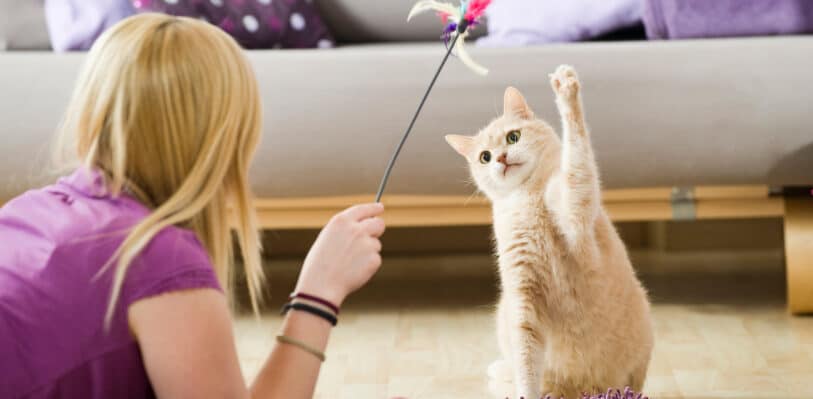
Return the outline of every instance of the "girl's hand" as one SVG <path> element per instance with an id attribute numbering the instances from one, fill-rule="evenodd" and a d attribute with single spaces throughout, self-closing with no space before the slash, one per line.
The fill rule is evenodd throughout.
<path id="1" fill-rule="evenodd" d="M 297 284 L 296 291 L 318 296 L 340 306 L 348 295 L 364 285 L 376 273 L 382 262 L 380 252 L 382 247 L 379 238 L 385 230 L 384 220 L 379 217 L 384 211 L 384 205 L 374 203 L 353 206 L 334 216 L 322 230 L 307 255 Z"/>

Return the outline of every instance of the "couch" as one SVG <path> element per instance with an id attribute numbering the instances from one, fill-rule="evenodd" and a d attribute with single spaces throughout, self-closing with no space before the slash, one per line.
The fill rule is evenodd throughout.
<path id="1" fill-rule="evenodd" d="M 500 112 L 503 89 L 510 84 L 521 89 L 540 116 L 559 125 L 546 75 L 562 62 L 575 65 L 583 81 L 585 105 L 603 180 L 605 204 L 615 220 L 659 220 L 708 218 L 785 217 L 790 309 L 796 312 L 813 311 L 813 203 L 809 195 L 787 196 L 790 187 L 813 185 L 813 36 L 786 36 L 712 40 L 596 42 L 517 48 L 473 48 L 472 56 L 492 70 L 486 78 L 475 75 L 453 59 L 444 71 L 391 177 L 386 198 L 390 226 L 421 226 L 486 224 L 491 221 L 486 200 L 474 195 L 463 161 L 443 142 L 445 133 L 472 134 Z M 248 51 L 264 95 L 265 133 L 251 176 L 263 225 L 271 229 L 319 227 L 336 210 L 354 202 L 370 200 L 389 157 L 444 51 L 436 19 L 428 15 L 407 26 L 404 18 L 413 0 L 317 0 L 341 46 L 331 50 Z M 0 131 L 5 139 L 0 151 L 0 200 L 51 179 L 42 173 L 50 139 L 63 110 L 84 55 L 18 50 L 35 46 L 9 37 L 7 20 L 0 43 L 18 49 L 0 53 Z M 27 25 L 44 29 L 41 19 Z M 37 1 L 14 0 L 29 7 Z"/>

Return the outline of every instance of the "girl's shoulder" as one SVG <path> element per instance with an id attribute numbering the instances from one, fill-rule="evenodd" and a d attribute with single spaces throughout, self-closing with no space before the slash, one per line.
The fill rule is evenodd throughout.
<path id="1" fill-rule="evenodd" d="M 130 265 L 127 272 L 127 278 L 122 289 L 124 304 L 127 305 L 142 299 L 174 291 L 208 288 L 223 291 L 218 279 L 213 265 L 207 252 L 194 233 L 188 230 L 170 225 L 157 234 Z"/>
<path id="2" fill-rule="evenodd" d="M 108 263 L 131 229 L 150 214 L 150 210 L 131 197 L 124 195 L 113 197 L 106 192 L 98 174 L 80 169 L 70 175 L 62 178 L 55 184 L 27 192 L 11 201 L 0 210 L 0 238 L 7 243 L 15 243 L 8 253 L 37 253 L 39 267 L 47 269 L 72 270 L 82 275 L 94 276 Z M 221 290 L 215 271 L 207 251 L 192 231 L 174 226 L 168 226 L 154 236 L 128 267 L 122 293 L 125 303 L 162 292 L 199 286 Z M 112 273 L 104 273 L 102 281 L 111 281 Z"/>

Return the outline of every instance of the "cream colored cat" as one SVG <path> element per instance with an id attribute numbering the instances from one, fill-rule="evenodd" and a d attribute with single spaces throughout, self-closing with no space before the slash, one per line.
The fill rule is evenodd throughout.
<path id="1" fill-rule="evenodd" d="M 545 394 L 574 398 L 585 392 L 595 393 L 611 387 L 640 389 L 643 385 L 653 345 L 649 305 L 645 292 L 634 273 L 624 246 L 602 206 L 599 178 L 580 98 L 580 84 L 573 67 L 561 66 L 550 76 L 563 126 L 562 140 L 547 123 L 537 119 L 518 90 L 508 87 L 504 99 L 504 114 L 473 137 L 453 135 L 445 137 L 450 145 L 468 160 L 471 173 L 478 187 L 491 200 L 502 292 L 497 311 L 497 335 L 503 359 L 493 363 L 488 369 L 490 377 L 512 379 L 518 397 L 537 398 Z"/>

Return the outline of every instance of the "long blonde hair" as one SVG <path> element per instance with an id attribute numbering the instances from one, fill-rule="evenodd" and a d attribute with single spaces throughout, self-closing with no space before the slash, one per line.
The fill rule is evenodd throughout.
<path id="1" fill-rule="evenodd" d="M 115 265 L 112 292 L 105 319 L 109 323 L 116 305 L 128 267 L 155 235 L 168 226 L 180 226 L 194 231 L 208 252 L 220 281 L 229 294 L 233 292 L 234 251 L 231 230 L 235 231 L 242 255 L 252 306 L 257 311 L 264 277 L 261 266 L 261 247 L 248 179 L 248 169 L 261 133 L 261 105 L 254 73 L 240 49 L 233 39 L 217 28 L 199 20 L 156 14 L 142 14 L 122 21 L 103 34 L 91 49 L 63 121 L 58 144 L 86 167 L 99 170 L 105 175 L 108 188 L 114 197 L 126 190 L 151 209 L 151 214 L 131 229 L 108 265 Z"/>

